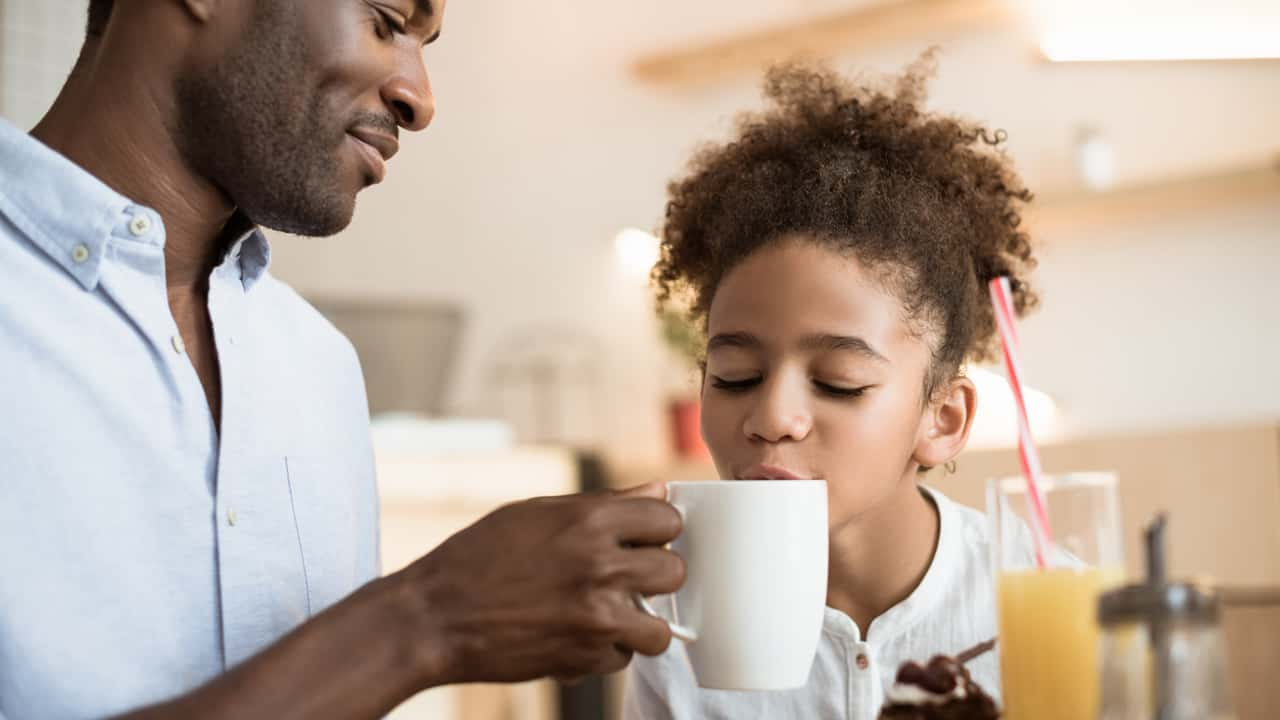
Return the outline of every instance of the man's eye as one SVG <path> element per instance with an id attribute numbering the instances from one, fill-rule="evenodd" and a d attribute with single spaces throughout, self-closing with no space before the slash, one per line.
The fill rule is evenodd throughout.
<path id="1" fill-rule="evenodd" d="M 375 23 L 376 32 L 379 38 L 385 40 L 391 39 L 397 33 L 401 33 L 405 30 L 391 16 L 384 12 L 379 10 L 375 11 L 376 16 Z"/>
<path id="2" fill-rule="evenodd" d="M 759 377 L 736 380 L 728 380 L 718 377 L 712 376 L 711 381 L 712 387 L 716 389 L 732 392 L 741 392 L 751 388 L 759 384 L 761 380 Z"/>

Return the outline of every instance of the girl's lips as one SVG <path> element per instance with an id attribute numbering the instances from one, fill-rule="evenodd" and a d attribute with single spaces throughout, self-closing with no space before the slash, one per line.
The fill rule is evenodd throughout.
<path id="1" fill-rule="evenodd" d="M 761 464 L 749 467 L 741 471 L 735 473 L 735 478 L 742 480 L 793 480 L 810 479 L 810 477 L 781 466 Z"/>

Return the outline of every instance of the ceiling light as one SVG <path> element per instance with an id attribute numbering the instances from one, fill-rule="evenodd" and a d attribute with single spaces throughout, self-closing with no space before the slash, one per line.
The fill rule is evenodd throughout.
<path id="1" fill-rule="evenodd" d="M 966 369 L 965 374 L 976 385 L 978 398 L 976 415 L 971 429 L 968 447 L 972 449 L 1016 448 L 1018 440 L 1018 417 L 1014 397 L 1004 376 L 982 368 L 972 367 Z M 1061 420 L 1056 402 L 1047 393 L 1028 387 L 1024 389 L 1024 399 L 1034 440 L 1039 444 L 1054 441 L 1062 436 Z"/>
<path id="2" fill-rule="evenodd" d="M 1272 0 L 1216 0 L 1212 3 L 1195 0 L 1047 0 L 1019 0 L 1036 34 L 1041 51 L 1048 60 L 1058 62 L 1265 59 L 1280 58 L 1280 4 Z"/>
<path id="3" fill-rule="evenodd" d="M 1280 28 L 1273 27 L 1261 30 L 1223 29 L 1219 30 L 1161 29 L 1157 28 L 1129 29 L 1093 28 L 1085 30 L 1051 31 L 1041 37 L 1040 50 L 1049 61 L 1060 62 L 1215 60 L 1268 59 L 1280 58 Z"/>

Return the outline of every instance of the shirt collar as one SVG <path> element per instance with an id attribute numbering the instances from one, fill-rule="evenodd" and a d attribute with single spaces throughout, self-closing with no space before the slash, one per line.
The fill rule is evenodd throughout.
<path id="1" fill-rule="evenodd" d="M 920 484 L 919 489 L 937 509 L 939 520 L 939 537 L 933 557 L 923 579 L 907 598 L 874 619 L 868 629 L 859 628 L 847 614 L 827 606 L 824 619 L 824 630 L 831 634 L 858 642 L 869 636 L 875 644 L 881 645 L 905 633 L 921 619 L 936 610 L 938 604 L 944 601 L 947 587 L 951 585 L 964 560 L 964 531 L 958 509 L 952 501 L 928 487 Z"/>
<path id="2" fill-rule="evenodd" d="M 97 286 L 109 239 L 164 247 L 163 219 L 154 210 L 134 203 L 76 164 L 1 118 L 0 123 L 0 213 L 89 291 Z M 266 273 L 272 253 L 265 235 L 238 209 L 226 226 L 226 237 L 234 237 L 226 259 L 237 261 L 246 292 Z"/>
<path id="3" fill-rule="evenodd" d="M 0 121 L 0 211 L 36 245 L 88 289 L 96 286 L 106 243 L 116 227 L 129 224 L 127 209 L 133 204 L 80 167 L 6 121 Z"/>
<path id="4" fill-rule="evenodd" d="M 954 582 L 964 563 L 964 530 L 959 510 L 950 499 L 928 487 L 920 484 L 919 489 L 937 509 L 939 520 L 939 536 L 934 555 L 923 579 L 907 598 L 874 620 L 871 629 L 871 636 L 875 642 L 883 642 L 903 634 L 923 618 L 935 611 L 948 595 L 947 590 Z"/>
<path id="5" fill-rule="evenodd" d="M 270 244 L 262 230 L 257 226 L 241 211 L 237 210 L 229 220 L 223 232 L 224 236 L 235 239 L 231 244 L 224 262 L 238 265 L 241 279 L 246 292 L 250 290 L 266 272 L 269 267 L 272 256 Z"/>

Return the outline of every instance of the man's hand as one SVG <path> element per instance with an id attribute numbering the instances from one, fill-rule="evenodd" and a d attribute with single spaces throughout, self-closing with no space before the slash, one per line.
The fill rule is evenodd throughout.
<path id="1" fill-rule="evenodd" d="M 393 578 L 401 595 L 417 607 L 418 655 L 429 685 L 463 682 L 515 682 L 545 676 L 570 677 L 621 670 L 635 652 L 656 656 L 666 649 L 672 638 L 667 624 L 637 609 L 632 596 L 672 593 L 683 583 L 685 567 L 679 556 L 662 547 L 681 533 L 681 518 L 675 509 L 663 500 L 665 487 L 657 483 L 628 491 L 536 499 L 505 506 L 456 535 Z"/>
<path id="2" fill-rule="evenodd" d="M 672 639 L 667 624 L 636 609 L 632 595 L 674 592 L 684 581 L 684 564 L 677 555 L 661 548 L 682 531 L 678 511 L 663 501 L 664 487 L 652 485 L 624 492 L 531 500 L 503 507 L 453 537 L 408 568 L 372 582 L 299 627 L 261 653 L 186 695 L 125 715 L 118 720 L 259 720 L 379 718 L 420 690 L 447 683 L 521 681 L 545 676 L 572 677 L 621 669 L 634 653 L 659 654 Z"/>

